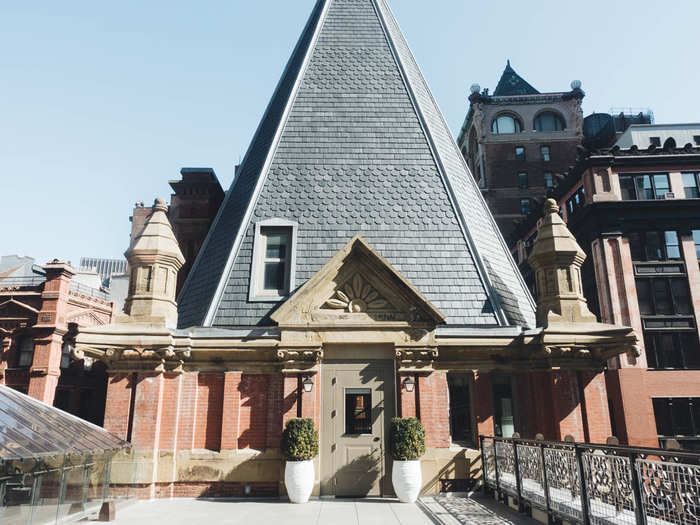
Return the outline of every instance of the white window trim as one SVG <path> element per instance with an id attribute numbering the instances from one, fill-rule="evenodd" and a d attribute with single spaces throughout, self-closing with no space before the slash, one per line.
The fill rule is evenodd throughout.
<path id="1" fill-rule="evenodd" d="M 296 287 L 295 272 L 296 274 L 296 252 L 298 223 L 290 220 L 279 218 L 273 218 L 257 222 L 255 225 L 255 235 L 254 240 L 250 274 L 249 296 L 248 299 L 251 302 L 277 302 L 289 296 Z M 273 295 L 265 294 L 262 288 L 263 277 L 264 241 L 260 230 L 265 227 L 291 228 L 289 265 L 286 278 L 287 286 L 284 295 Z"/>

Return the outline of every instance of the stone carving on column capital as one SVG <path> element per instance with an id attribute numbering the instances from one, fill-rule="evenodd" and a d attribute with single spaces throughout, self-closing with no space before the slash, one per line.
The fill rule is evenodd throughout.
<path id="1" fill-rule="evenodd" d="M 323 356 L 323 350 L 320 348 L 281 348 L 277 350 L 277 358 L 279 361 L 290 362 L 304 362 L 312 364 L 319 363 Z"/>
<path id="2" fill-rule="evenodd" d="M 395 351 L 396 359 L 400 361 L 425 362 L 432 362 L 438 358 L 438 349 L 435 347 L 397 347 Z"/>

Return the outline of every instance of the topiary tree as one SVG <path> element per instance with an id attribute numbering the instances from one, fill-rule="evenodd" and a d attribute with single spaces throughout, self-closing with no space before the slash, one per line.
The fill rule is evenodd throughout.
<path id="1" fill-rule="evenodd" d="M 288 421 L 284 430 L 281 441 L 281 451 L 284 458 L 288 461 L 303 461 L 312 459 L 318 455 L 318 433 L 314 426 L 313 419 L 307 419 L 295 418 Z"/>
<path id="2" fill-rule="evenodd" d="M 424 454 L 426 450 L 425 445 L 425 432 L 423 427 L 418 419 L 412 417 L 410 418 L 395 418 L 391 419 L 390 440 L 391 454 L 393 459 L 401 461 L 412 460 L 416 460 Z"/>

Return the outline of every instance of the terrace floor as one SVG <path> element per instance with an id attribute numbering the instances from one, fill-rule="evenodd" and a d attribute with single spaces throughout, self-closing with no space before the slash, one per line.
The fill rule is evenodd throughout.
<path id="1" fill-rule="evenodd" d="M 516 513 L 494 501 L 477 496 L 470 498 L 454 496 L 423 497 L 418 504 L 403 504 L 393 499 L 362 499 L 354 500 L 332 499 L 313 500 L 303 505 L 294 505 L 284 501 L 271 500 L 261 501 L 245 501 L 202 499 L 157 500 L 137 503 L 117 510 L 116 525 L 132 525 L 160 523 L 175 525 L 253 524 L 257 523 L 295 525 L 315 525 L 319 524 L 350 525 L 525 525 L 537 523 L 532 520 Z"/>

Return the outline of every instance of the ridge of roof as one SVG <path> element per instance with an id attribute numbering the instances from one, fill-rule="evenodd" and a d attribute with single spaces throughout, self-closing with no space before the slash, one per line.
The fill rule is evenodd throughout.
<path id="1" fill-rule="evenodd" d="M 493 97 L 504 96 L 531 95 L 541 94 L 531 85 L 515 72 L 515 70 L 511 67 L 509 59 L 506 66 L 498 83 L 496 88 L 493 93 Z"/>

